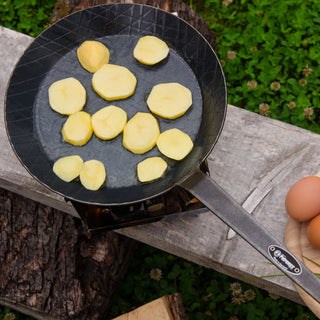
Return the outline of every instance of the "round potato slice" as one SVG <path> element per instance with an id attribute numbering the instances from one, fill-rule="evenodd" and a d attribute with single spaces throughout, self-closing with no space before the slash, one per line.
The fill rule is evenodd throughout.
<path id="1" fill-rule="evenodd" d="M 190 137 L 185 133 L 177 128 L 173 128 L 165 131 L 161 133 L 157 141 L 157 147 L 161 153 L 169 158 L 176 160 L 181 160 L 186 157 L 193 147 L 193 143 Z"/>
<path id="2" fill-rule="evenodd" d="M 81 146 L 86 144 L 90 139 L 93 133 L 90 114 L 83 111 L 80 111 L 71 115 L 70 115 L 64 124 L 62 130 L 62 135 L 65 141 L 69 143 L 77 146 Z"/>
<path id="3" fill-rule="evenodd" d="M 147 104 L 151 112 L 155 114 L 164 118 L 171 119 L 175 119 L 183 115 L 189 109 L 192 104 L 192 94 L 190 90 L 184 86 L 178 83 L 172 82 L 174 83 L 163 83 L 156 85 L 152 88 L 151 92 L 147 100 Z"/>
<path id="4" fill-rule="evenodd" d="M 137 168 L 137 172 L 138 180 L 141 182 L 147 182 L 155 180 L 161 178 L 167 168 L 167 164 L 165 160 L 164 160 L 160 157 L 150 157 L 138 163 Z"/>
<path id="5" fill-rule="evenodd" d="M 83 163 L 83 164 L 79 175 L 81 184 L 86 188 L 86 189 L 95 191 L 99 189 L 104 183 L 106 178 L 106 172 L 104 164 L 100 161 L 96 160 L 89 160 Z"/>
<path id="6" fill-rule="evenodd" d="M 109 49 L 102 43 L 97 41 L 91 40 L 87 40 L 80 45 L 77 50 L 77 56 L 80 63 L 83 68 L 88 71 L 92 73 L 96 72 L 99 69 L 105 64 L 109 63 L 110 55 Z"/>
<path id="7" fill-rule="evenodd" d="M 93 130 L 96 136 L 103 140 L 107 140 L 112 139 L 119 135 L 122 132 L 127 121 L 127 113 L 122 109 L 115 106 L 111 105 L 101 109 L 92 115 L 91 119 Z"/>
<path id="8" fill-rule="evenodd" d="M 134 49 L 133 54 L 136 59 L 140 62 L 147 65 L 152 65 L 156 64 L 166 58 L 169 52 L 169 49 L 166 43 L 162 40 L 154 36 L 144 36 L 139 39 Z"/>
<path id="9" fill-rule="evenodd" d="M 145 153 L 150 150 L 155 146 L 160 133 L 159 125 L 157 120 L 151 113 L 138 112 L 128 121 L 124 128 L 123 135 L 123 146 L 130 151 L 137 154 L 141 154 Z"/>
<path id="10" fill-rule="evenodd" d="M 49 103 L 52 109 L 57 112 L 64 115 L 69 115 L 82 110 L 86 102 L 86 91 L 80 81 L 72 77 L 59 80 L 51 84 L 48 91 L 49 97 Z"/>
<path id="11" fill-rule="evenodd" d="M 82 167 L 83 162 L 82 158 L 78 155 L 70 155 L 72 156 L 68 156 L 60 158 L 56 161 L 55 162 L 53 166 L 53 172 L 61 179 L 66 182 L 69 182 L 73 180 L 79 176 L 80 171 Z"/>
<path id="12" fill-rule="evenodd" d="M 105 64 L 96 72 L 94 74 L 92 78 L 92 85 L 94 90 L 103 98 L 107 100 L 114 100 L 127 98 L 133 94 L 136 88 L 137 80 L 134 74 L 130 70 L 125 67 L 117 65 L 109 64 Z"/>

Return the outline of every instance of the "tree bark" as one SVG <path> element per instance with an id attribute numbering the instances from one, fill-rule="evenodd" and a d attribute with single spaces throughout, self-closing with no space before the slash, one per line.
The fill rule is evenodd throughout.
<path id="1" fill-rule="evenodd" d="M 12 306 L 25 313 L 41 319 L 98 319 L 105 315 L 109 308 L 113 298 L 127 269 L 137 242 L 113 232 L 94 234 L 87 233 L 80 220 L 54 209 L 42 205 L 0 188 L 0 303 Z"/>
<path id="2" fill-rule="evenodd" d="M 216 36 L 215 31 L 211 30 L 207 22 L 202 18 L 192 9 L 181 0 L 62 0 L 56 3 L 51 19 L 51 24 L 59 20 L 67 15 L 83 9 L 85 9 L 93 6 L 116 3 L 133 3 L 150 5 L 155 7 L 160 8 L 169 12 L 176 12 L 179 17 L 183 19 L 189 23 L 199 31 L 206 39 L 215 50 L 216 46 Z"/>

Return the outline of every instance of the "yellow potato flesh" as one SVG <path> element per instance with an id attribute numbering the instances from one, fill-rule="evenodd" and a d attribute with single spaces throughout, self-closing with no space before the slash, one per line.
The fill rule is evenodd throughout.
<path id="1" fill-rule="evenodd" d="M 53 171 L 58 177 L 64 181 L 69 182 L 73 180 L 78 177 L 83 164 L 83 161 L 81 157 L 77 155 L 71 155 L 73 156 L 68 156 L 60 158 L 56 161 L 55 162 L 53 166 Z"/>
<path id="2" fill-rule="evenodd" d="M 147 182 L 152 181 L 158 179 L 163 175 L 167 168 L 167 164 L 165 160 L 164 160 L 160 157 L 150 157 L 138 163 L 137 168 L 137 172 L 138 180 L 141 182 Z"/>
<path id="3" fill-rule="evenodd" d="M 188 153 L 193 149 L 193 143 L 190 137 L 185 133 L 178 129 L 174 128 L 168 130 L 161 133 L 157 141 L 157 147 L 161 153 L 169 158 L 176 160 L 181 160 L 186 157 Z"/>
<path id="4" fill-rule="evenodd" d="M 92 78 L 92 85 L 94 90 L 103 98 L 107 100 L 113 100 L 122 99 L 126 98 L 130 96 L 134 93 L 136 86 L 137 80 L 133 73 L 125 67 L 111 64 L 105 64 L 96 72 L 94 74 Z"/>
<path id="5" fill-rule="evenodd" d="M 107 106 L 93 114 L 91 119 L 93 130 L 96 136 L 104 140 L 112 139 L 119 135 L 122 132 L 127 121 L 127 113 L 122 109 L 118 107 L 114 106 Z"/>
<path id="6" fill-rule="evenodd" d="M 50 86 L 48 91 L 49 97 L 49 103 L 52 109 L 57 112 L 64 115 L 69 115 L 82 110 L 86 102 L 86 91 L 80 81 L 72 77 L 64 79 L 55 82 Z"/>
<path id="7" fill-rule="evenodd" d="M 63 126 L 62 131 L 62 135 L 65 141 L 69 143 L 77 146 L 81 146 L 86 144 L 90 139 L 92 135 L 93 131 L 91 121 L 91 116 L 87 113 L 83 111 L 80 111 L 69 116 Z"/>
<path id="8" fill-rule="evenodd" d="M 137 154 L 142 154 L 152 149 L 156 144 L 156 142 L 160 134 L 160 131 L 157 119 L 149 113 L 137 112 L 127 123 L 124 128 L 123 135 L 123 146 L 130 151 Z"/>
<path id="9" fill-rule="evenodd" d="M 110 53 L 107 47 L 103 43 L 96 41 L 89 41 L 89 40 L 82 43 L 77 50 L 77 55 L 79 62 L 84 69 L 92 73 L 96 72 L 99 69 L 105 64 L 109 63 Z"/>
<path id="10" fill-rule="evenodd" d="M 175 119 L 183 115 L 189 109 L 192 104 L 192 94 L 190 90 L 182 85 L 178 83 L 161 83 L 153 87 L 151 92 L 147 100 L 147 104 L 151 112 L 155 114 L 164 118 L 171 119 Z"/>
<path id="11" fill-rule="evenodd" d="M 95 191 L 99 189 L 104 183 L 106 178 L 106 172 L 104 164 L 100 161 L 96 160 L 89 160 L 83 163 L 83 164 L 79 175 L 81 184 L 86 188 L 86 189 Z"/>
<path id="12" fill-rule="evenodd" d="M 166 43 L 162 40 L 154 36 L 144 36 L 138 40 L 133 52 L 134 57 L 140 62 L 147 65 L 153 65 L 161 61 L 166 58 L 169 52 L 169 49 Z"/>

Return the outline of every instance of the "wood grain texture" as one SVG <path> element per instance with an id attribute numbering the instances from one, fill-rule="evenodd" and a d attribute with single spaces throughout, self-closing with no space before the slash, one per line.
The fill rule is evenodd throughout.
<path id="1" fill-rule="evenodd" d="M 113 319 L 114 320 L 168 320 L 188 320 L 188 319 L 185 313 L 182 300 L 179 294 L 175 292 L 175 294 L 164 296 L 148 303 L 140 307 L 118 317 Z"/>
<path id="2" fill-rule="evenodd" d="M 296 180 L 319 171 L 320 161 L 320 136 L 302 129 L 229 105 L 225 124 L 220 138 L 208 159 L 209 166 L 212 178 L 240 203 L 250 210 L 252 215 L 278 239 L 283 242 L 287 218 L 284 205 L 285 196 L 290 187 Z M 279 271 L 237 235 L 227 240 L 229 228 L 210 212 L 205 212 L 197 215 L 182 215 L 168 218 L 156 223 L 123 229 L 118 232 L 201 265 L 217 270 L 298 302 L 303 303 L 292 282 L 285 277 L 256 278 L 280 273 Z M 16 159 L 8 142 L 3 125 L 0 129 L 2 149 L 0 156 L 0 186 L 64 211 L 70 214 L 76 215 L 73 208 L 57 195 L 47 190 L 31 177 Z M 7 72 L 1 72 L 0 90 L 1 108 L 3 107 L 5 89 L 11 70 L 19 57 L 33 39 L 3 28 L 0 31 L 0 55 L 8 68 Z M 19 47 L 14 44 L 19 42 Z"/>
<path id="3" fill-rule="evenodd" d="M 59 211 L 0 188 L 0 304 L 6 305 L 39 319 L 100 319 L 108 312 L 114 297 L 127 270 L 137 243 L 131 239 L 112 232 L 91 235 L 87 232 L 80 220 Z"/>

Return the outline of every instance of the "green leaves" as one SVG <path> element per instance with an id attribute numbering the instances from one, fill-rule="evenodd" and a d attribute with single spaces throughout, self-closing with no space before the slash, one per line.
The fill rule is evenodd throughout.
<path id="1" fill-rule="evenodd" d="M 54 5 L 57 1 L 55 0 L 46 1 L 26 0 L 7 0 L 0 3 L 0 25 L 20 32 L 25 33 L 31 36 L 37 36 L 49 23 L 52 12 Z"/>
<path id="2" fill-rule="evenodd" d="M 227 82 L 229 103 L 259 113 L 259 103 L 268 103 L 271 111 L 268 116 L 320 133 L 320 104 L 313 98 L 319 96 L 319 84 L 320 38 L 320 2 L 316 0 L 285 0 L 279 1 L 273 0 L 235 1 L 231 2 L 214 0 L 206 0 L 206 9 L 202 10 L 201 1 L 193 1 L 193 8 L 205 18 L 217 34 L 217 54 L 223 62 L 223 67 Z M 257 88 L 248 89 L 246 85 L 248 81 L 257 80 Z M 274 91 L 270 87 L 273 82 L 278 82 L 282 85 L 279 91 Z M 312 73 L 306 76 L 302 70 L 308 65 L 312 67 Z M 306 116 L 305 108 L 313 108 L 313 117 Z M 288 109 L 287 104 L 291 101 L 295 101 L 295 108 Z M 228 56 L 229 51 L 235 52 L 236 58 L 231 60 Z"/>

